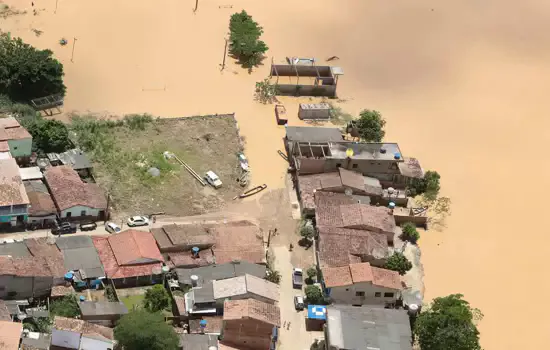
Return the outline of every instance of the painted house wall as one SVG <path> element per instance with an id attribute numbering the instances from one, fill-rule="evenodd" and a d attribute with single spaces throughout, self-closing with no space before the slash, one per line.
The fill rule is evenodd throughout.
<path id="1" fill-rule="evenodd" d="M 115 347 L 114 346 L 112 341 L 96 339 L 94 338 L 89 338 L 85 336 L 82 336 L 80 344 L 80 350 L 111 350 Z"/>
<path id="2" fill-rule="evenodd" d="M 392 303 L 397 300 L 399 291 L 394 289 L 376 286 L 369 282 L 364 282 L 346 286 L 341 286 L 329 288 L 329 295 L 335 304 L 336 303 L 351 305 L 384 305 L 387 303 Z M 363 297 L 356 296 L 356 292 L 364 292 L 365 296 Z M 393 297 L 384 297 L 384 293 L 393 293 Z M 380 297 L 375 297 L 376 292 L 382 293 Z"/>
<path id="3" fill-rule="evenodd" d="M 81 337 L 80 333 L 72 332 L 67 331 L 63 330 L 52 329 L 51 345 L 62 347 L 70 349 L 79 349 L 80 341 L 80 337 Z"/>
<path id="4" fill-rule="evenodd" d="M 26 138 L 24 139 L 8 140 L 8 147 L 9 145 L 11 155 L 15 158 L 22 157 L 30 157 L 30 156 L 32 152 L 32 138 Z"/>
<path id="5" fill-rule="evenodd" d="M 84 206 L 75 206 L 70 208 L 69 208 L 60 212 L 60 216 L 61 218 L 65 218 L 67 217 L 67 213 L 71 213 L 70 217 L 74 217 L 89 216 L 95 217 L 99 216 L 100 209 L 97 209 Z M 85 215 L 82 215 L 82 211 L 85 211 Z"/>

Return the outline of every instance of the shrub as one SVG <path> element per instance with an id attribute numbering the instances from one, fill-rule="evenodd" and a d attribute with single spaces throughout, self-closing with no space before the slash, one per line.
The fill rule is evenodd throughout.
<path id="1" fill-rule="evenodd" d="M 407 241 L 413 244 L 416 244 L 420 237 L 419 231 L 418 233 L 415 223 L 408 222 L 402 225 L 402 234 L 400 238 L 405 241 Z"/>
<path id="2" fill-rule="evenodd" d="M 357 129 L 360 136 L 364 141 L 369 142 L 381 142 L 385 135 L 384 129 L 386 122 L 378 111 L 365 109 L 361 112 L 358 120 L 354 124 Z"/>
<path id="3" fill-rule="evenodd" d="M 157 312 L 162 310 L 166 308 L 170 305 L 170 297 L 163 285 L 158 284 L 147 290 L 146 291 L 143 303 L 145 308 L 146 309 L 151 312 Z"/>
<path id="4" fill-rule="evenodd" d="M 408 271 L 412 269 L 413 266 L 411 262 L 405 257 L 403 253 L 398 252 L 394 252 L 394 254 L 389 257 L 385 264 L 384 268 L 391 270 L 396 271 L 401 275 L 405 275 Z"/>
<path id="5" fill-rule="evenodd" d="M 276 102 L 277 86 L 269 82 L 271 81 L 267 78 L 262 81 L 256 83 L 255 94 L 255 99 L 264 104 Z"/>
<path id="6" fill-rule="evenodd" d="M 424 177 L 420 179 L 414 178 L 411 182 L 407 188 L 410 196 L 415 196 L 424 194 L 428 200 L 435 200 L 439 194 L 440 186 L 440 175 L 435 171 L 427 171 Z"/>
<path id="7" fill-rule="evenodd" d="M 71 318 L 75 318 L 80 315 L 80 310 L 77 298 L 75 294 L 71 294 L 58 299 L 53 301 L 50 305 L 50 317 L 59 316 Z"/>
<path id="8" fill-rule="evenodd" d="M 279 271 L 273 270 L 267 270 L 266 272 L 266 276 L 263 278 L 273 283 L 279 284 L 281 280 L 281 275 Z"/>
<path id="9" fill-rule="evenodd" d="M 236 57 L 238 57 L 243 66 L 250 68 L 256 66 L 260 63 L 264 53 L 268 50 L 267 45 L 259 39 L 264 29 L 257 24 L 247 12 L 243 10 L 239 13 L 236 13 L 231 16 L 229 28 L 230 30 L 230 53 Z"/>
<path id="10" fill-rule="evenodd" d="M 324 302 L 324 298 L 322 292 L 317 286 L 313 285 L 309 285 L 305 287 L 305 291 L 306 299 L 308 304 L 323 304 Z"/>

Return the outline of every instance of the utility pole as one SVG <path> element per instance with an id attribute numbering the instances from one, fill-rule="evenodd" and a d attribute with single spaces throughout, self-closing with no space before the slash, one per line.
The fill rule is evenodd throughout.
<path id="1" fill-rule="evenodd" d="M 226 58 L 227 54 L 228 40 L 229 39 L 225 38 L 225 43 L 223 59 L 222 66 L 221 70 L 223 71 L 225 67 Z"/>
<path id="2" fill-rule="evenodd" d="M 195 14 L 198 8 L 198 1 L 200 0 L 196 0 L 195 9 L 193 11 Z"/>
<path id="3" fill-rule="evenodd" d="M 73 62 L 74 54 L 75 46 L 75 42 L 76 44 L 77 39 L 75 36 L 73 39 L 73 44 L 71 58 L 71 62 Z"/>
<path id="4" fill-rule="evenodd" d="M 56 0 L 55 8 L 54 13 L 55 15 L 57 10 L 58 4 L 58 0 Z"/>

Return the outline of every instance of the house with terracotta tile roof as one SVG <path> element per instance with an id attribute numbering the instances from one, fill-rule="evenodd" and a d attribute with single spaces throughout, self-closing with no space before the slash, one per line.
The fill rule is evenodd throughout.
<path id="1" fill-rule="evenodd" d="M 297 178 L 297 191 L 300 199 L 303 214 L 308 215 L 314 215 L 316 205 L 315 196 L 318 192 L 347 193 L 350 200 L 350 204 L 358 202 L 353 199 L 352 195 L 369 196 L 371 202 L 377 202 L 382 195 L 382 187 L 377 179 L 366 177 L 359 173 L 354 171 L 339 168 L 337 171 L 317 174 L 305 175 L 299 175 Z"/>
<path id="2" fill-rule="evenodd" d="M 271 304 L 265 303 L 261 301 L 252 299 L 245 299 L 241 300 L 227 300 L 224 304 L 222 339 L 221 343 L 243 350 L 264 350 L 270 348 L 271 340 L 271 336 L 275 327 L 280 327 L 281 324 L 279 307 Z"/>
<path id="3" fill-rule="evenodd" d="M 323 286 L 327 295 L 337 304 L 362 305 L 385 305 L 395 303 L 398 298 L 403 287 L 401 277 L 398 272 L 371 266 L 369 263 L 356 263 L 346 266 L 338 267 L 322 268 L 323 282 Z"/>
<path id="4" fill-rule="evenodd" d="M 78 319 L 55 316 L 52 327 L 51 345 L 60 349 L 89 349 L 106 350 L 115 348 L 114 334 L 113 329 Z"/>
<path id="5" fill-rule="evenodd" d="M 21 158 L 30 157 L 32 152 L 32 137 L 26 129 L 20 125 L 16 118 L 12 117 L 0 117 L 0 151 L 9 151 L 12 157 L 17 159 Z"/>
<path id="6" fill-rule="evenodd" d="M 261 278 L 247 274 L 246 273 L 245 275 L 226 279 L 213 281 L 213 295 L 216 302 L 223 302 L 224 300 L 255 299 L 266 303 L 273 304 L 279 301 L 280 293 L 278 285 Z"/>
<path id="7" fill-rule="evenodd" d="M 386 235 L 366 230 L 360 230 L 331 227 L 319 227 L 317 244 L 318 250 L 317 256 L 320 268 L 347 266 L 352 263 L 369 262 L 371 265 L 380 267 L 384 265 L 389 255 L 389 249 Z"/>
<path id="8" fill-rule="evenodd" d="M 45 179 L 58 212 L 59 218 L 69 220 L 74 218 L 81 219 L 100 219 L 104 218 L 107 207 L 107 199 L 103 190 L 96 184 L 83 182 L 77 172 L 70 166 L 64 165 L 48 168 L 45 172 Z"/>
<path id="9" fill-rule="evenodd" d="M 19 350 L 19 346 L 23 330 L 23 324 L 21 323 L 2 320 L 0 322 L 0 350 Z"/>
<path id="10" fill-rule="evenodd" d="M 152 284 L 161 279 L 161 270 L 163 265 L 164 259 L 157 246 L 153 235 L 149 232 L 134 230 L 128 230 L 105 237 L 93 237 L 93 243 L 98 253 L 101 262 L 104 268 L 106 277 L 111 279 L 117 287 L 123 287 Z"/>
<path id="11" fill-rule="evenodd" d="M 394 231 L 396 226 L 394 218 L 390 209 L 383 207 L 372 206 L 365 204 L 358 203 L 354 204 L 347 204 L 336 206 L 323 206 L 316 209 L 316 223 L 317 227 L 330 227 L 345 228 L 363 230 L 367 230 L 379 233 L 385 234 L 389 243 L 393 243 Z"/>
<path id="12" fill-rule="evenodd" d="M 29 200 L 19 172 L 19 168 L 14 158 L 9 159 L 0 159 L 0 225 L 4 225 L 13 227 L 25 223 L 27 219 L 28 213 Z"/>
<path id="13" fill-rule="evenodd" d="M 24 181 L 25 188 L 30 204 L 28 208 L 28 214 L 27 223 L 34 224 L 41 226 L 54 223 L 57 217 L 57 209 L 45 184 L 40 180 L 34 180 L 32 181 Z"/>

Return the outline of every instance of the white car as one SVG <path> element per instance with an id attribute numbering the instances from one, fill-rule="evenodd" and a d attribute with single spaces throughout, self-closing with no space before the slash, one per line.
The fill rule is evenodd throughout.
<path id="1" fill-rule="evenodd" d="M 213 187 L 217 189 L 221 187 L 222 185 L 222 183 L 218 176 L 212 171 L 208 171 L 205 176 L 205 180 Z"/>
<path id="2" fill-rule="evenodd" d="M 145 226 L 149 224 L 149 220 L 147 217 L 141 216 L 132 216 L 134 217 L 130 217 L 127 221 L 128 226 L 132 227 L 137 226 Z"/>
<path id="3" fill-rule="evenodd" d="M 296 295 L 294 298 L 294 305 L 296 310 L 299 311 L 304 310 L 305 306 L 303 297 L 300 295 Z"/>
<path id="4" fill-rule="evenodd" d="M 114 233 L 116 233 L 121 232 L 121 228 L 117 225 L 115 223 L 109 222 L 105 224 L 105 228 L 107 232 Z"/>

